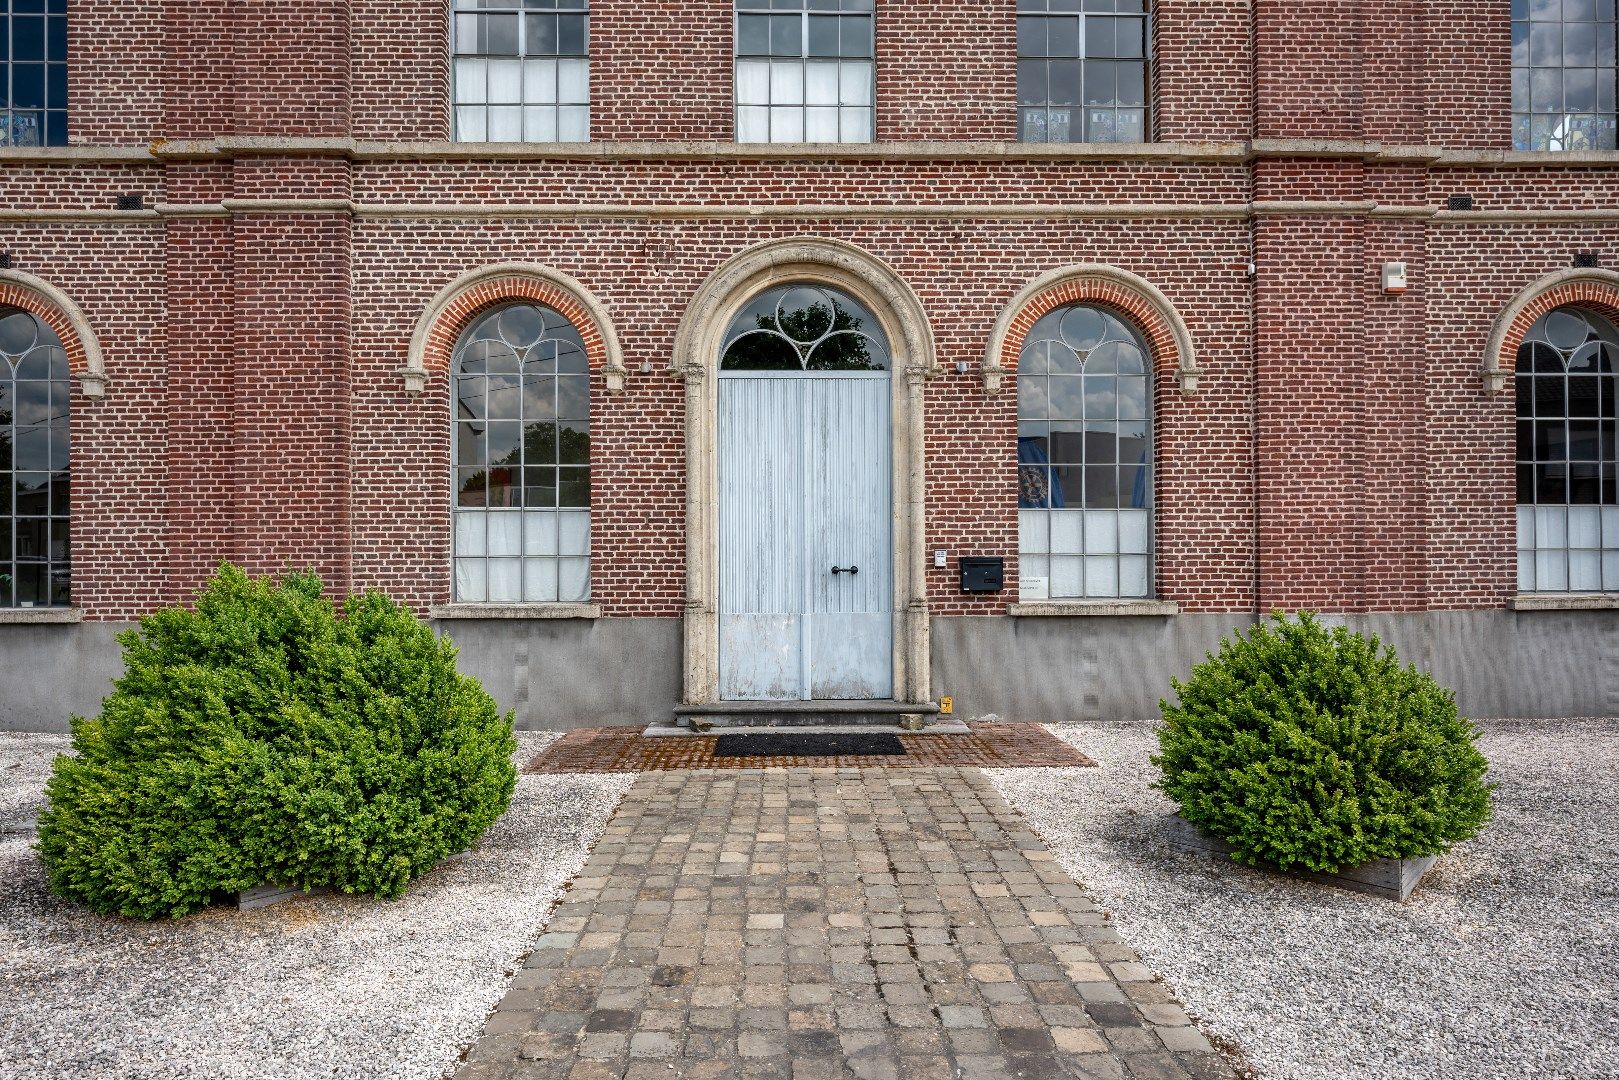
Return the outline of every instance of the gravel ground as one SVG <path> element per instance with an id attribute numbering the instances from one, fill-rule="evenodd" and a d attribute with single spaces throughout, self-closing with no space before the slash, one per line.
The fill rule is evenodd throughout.
<path id="1" fill-rule="evenodd" d="M 633 775 L 520 776 L 511 808 L 470 858 L 429 871 L 396 904 L 349 897 L 312 897 L 246 914 L 214 908 L 189 918 L 150 923 L 99 917 L 50 897 L 30 837 L 5 828 L 36 813 L 51 757 L 68 746 L 66 737 L 0 735 L 0 1077 L 228 1077 L 239 1080 L 348 1077 L 435 1078 L 446 1073 L 475 1035 L 542 926 L 563 884 L 578 870 Z M 523 734 L 517 760 L 525 761 L 556 736 Z"/>
<path id="2" fill-rule="evenodd" d="M 1169 982 L 1210 1032 L 1236 1040 L 1262 1075 L 1341 1080 L 1345 1077 L 1619 1077 L 1619 720 L 1484 722 L 1482 745 L 1498 784 L 1495 819 L 1482 836 L 1444 857 L 1405 905 L 1254 871 L 1233 863 L 1177 853 L 1165 846 L 1161 822 L 1171 805 L 1149 786 L 1156 740 L 1144 726 L 1065 725 L 1051 730 L 1100 762 L 1100 769 L 990 770 L 1004 796 L 1026 814 L 1063 864 L 1112 911 L 1119 930 Z"/>

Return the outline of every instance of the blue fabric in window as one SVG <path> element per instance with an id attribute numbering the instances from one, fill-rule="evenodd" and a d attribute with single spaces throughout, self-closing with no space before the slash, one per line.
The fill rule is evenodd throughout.
<path id="1" fill-rule="evenodd" d="M 1020 437 L 1018 441 L 1019 479 L 1019 508 L 1063 508 L 1065 504 L 1060 479 L 1050 468 L 1050 458 L 1038 439 Z"/>

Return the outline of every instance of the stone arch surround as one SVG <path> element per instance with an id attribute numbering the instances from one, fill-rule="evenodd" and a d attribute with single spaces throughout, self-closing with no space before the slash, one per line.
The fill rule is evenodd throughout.
<path id="1" fill-rule="evenodd" d="M 1189 330 L 1169 299 L 1155 285 L 1128 271 L 1100 264 L 1076 264 L 1051 271 L 1033 280 L 1008 303 L 992 329 L 985 354 L 983 375 L 986 394 L 999 394 L 1004 377 L 1015 372 L 1025 337 L 1039 319 L 1058 307 L 1075 303 L 1093 303 L 1111 308 L 1133 320 L 1146 339 L 1155 364 L 1173 363 L 1181 390 L 1194 393 L 1201 374 L 1196 363 L 1195 350 Z"/>
<path id="2" fill-rule="evenodd" d="M 20 309 L 37 317 L 54 331 L 62 343 L 70 370 L 77 379 L 81 393 L 86 397 L 96 399 L 104 397 L 108 379 L 99 342 L 83 312 L 65 293 L 34 275 L 12 270 L 0 270 L 0 306 Z"/>
<path id="3" fill-rule="evenodd" d="M 618 340 L 606 307 L 572 276 L 538 264 L 502 263 L 470 271 L 445 286 L 422 313 L 413 334 L 406 365 L 400 372 L 409 393 L 423 392 L 428 374 L 447 371 L 457 340 L 476 315 L 497 305 L 526 300 L 551 307 L 569 319 L 582 337 L 591 371 L 602 375 L 609 395 L 622 392 L 627 374 Z"/>
<path id="4" fill-rule="evenodd" d="M 719 691 L 717 431 L 716 388 L 723 337 L 736 312 L 758 292 L 775 285 L 804 282 L 841 289 L 870 307 L 889 338 L 892 355 L 895 634 L 895 697 L 907 702 L 926 702 L 930 695 L 930 616 L 927 597 L 925 539 L 924 391 L 927 380 L 939 373 L 930 321 L 914 291 L 885 263 L 854 245 L 815 236 L 763 242 L 732 257 L 705 280 L 688 306 L 676 336 L 670 370 L 685 383 L 686 515 L 686 598 L 683 641 L 683 700 L 692 705 L 716 703 Z"/>

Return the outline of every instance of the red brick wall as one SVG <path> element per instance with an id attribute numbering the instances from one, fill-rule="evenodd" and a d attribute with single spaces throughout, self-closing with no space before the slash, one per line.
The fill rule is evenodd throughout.
<path id="1" fill-rule="evenodd" d="M 1505 3 L 1481 3 L 1476 0 L 1427 0 L 1425 18 L 1425 79 L 1420 85 L 1426 102 L 1427 140 L 1431 145 L 1477 149 L 1509 149 L 1513 146 L 1511 128 L 1511 28 Z"/>
<path id="2" fill-rule="evenodd" d="M 733 6 L 730 0 L 700 0 L 688 3 L 648 3 L 629 0 L 609 0 L 593 5 L 590 19 L 593 140 L 729 140 L 733 133 Z"/>
<path id="3" fill-rule="evenodd" d="M 69 51 L 69 142 L 77 145 L 141 145 L 164 131 L 165 81 L 165 5 L 156 3 L 126 3 L 121 0 L 74 0 L 68 21 Z"/>
<path id="4" fill-rule="evenodd" d="M 1141 275 L 1168 295 L 1195 339 L 1202 386 L 1188 397 L 1162 364 L 1157 386 L 1158 592 L 1195 612 L 1309 604 L 1348 611 L 1500 606 L 1514 590 L 1512 396 L 1484 397 L 1478 375 L 1493 319 L 1519 289 L 1588 250 L 1619 266 L 1619 224 L 1605 220 L 1488 222 L 1401 216 L 1365 207 L 1431 209 L 1464 192 L 1487 211 L 1608 210 L 1619 203 L 1619 169 L 1377 164 L 1358 155 L 1152 161 L 868 157 L 864 159 L 350 160 L 348 154 L 283 152 L 157 164 L 0 162 L 0 192 L 14 209 L 105 212 L 128 191 L 156 204 L 218 205 L 225 200 L 356 200 L 361 212 L 288 210 L 189 217 L 0 222 L 0 252 L 74 296 L 99 334 L 111 380 L 107 398 L 75 411 L 75 595 L 92 619 L 124 619 L 193 589 L 222 557 L 262 570 L 315 566 L 339 588 L 379 585 L 421 606 L 449 595 L 448 407 L 443 373 L 412 397 L 399 376 L 415 321 L 442 286 L 467 270 L 502 261 L 542 262 L 573 275 L 610 307 L 630 375 L 624 395 L 594 394 L 594 592 L 612 616 L 678 616 L 684 602 L 684 389 L 666 370 L 677 324 L 704 277 L 749 244 L 797 234 L 846 239 L 886 261 L 922 298 L 945 373 L 927 386 L 928 550 L 1007 556 L 1009 596 L 962 597 L 950 571 L 930 571 L 930 602 L 941 615 L 997 613 L 1016 590 L 1015 381 L 989 399 L 978 380 L 989 329 L 1011 298 L 1041 272 L 1078 262 L 1110 263 Z M 434 141 L 447 133 L 447 46 L 443 0 L 231 4 L 216 0 L 138 7 L 88 0 L 74 6 L 73 133 L 94 146 L 219 136 Z M 1388 0 L 1363 5 L 1265 0 L 1160 5 L 1154 19 L 1156 133 L 1178 143 L 1304 136 L 1491 149 L 1508 145 L 1509 78 L 1503 6 Z M 598 0 L 593 17 L 593 134 L 599 141 L 731 138 L 731 4 L 643 4 Z M 1013 4 L 884 5 L 878 17 L 880 139 L 1002 140 L 1015 134 Z M 557 207 L 557 215 L 387 217 L 399 203 Z M 1343 203 L 1333 213 L 1244 215 L 1252 200 Z M 1182 206 L 1176 216 L 1050 210 L 1121 203 Z M 1409 264 L 1412 290 L 1384 296 L 1377 270 L 1395 258 Z"/>
<path id="5" fill-rule="evenodd" d="M 1267 138 L 1358 138 L 1363 133 L 1363 82 L 1362 23 L 1378 5 L 1330 0 L 1255 0 L 1256 81 L 1254 135 Z"/>
<path id="6" fill-rule="evenodd" d="M 1197 3 L 1155 4 L 1152 21 L 1155 128 L 1159 140 L 1196 142 L 1246 139 L 1251 135 L 1254 68 L 1252 41 L 1254 30 L 1249 0 L 1203 0 Z"/>
<path id="7" fill-rule="evenodd" d="M 937 0 L 926 4 L 884 4 L 876 14 L 877 137 L 882 140 L 1015 140 L 1017 136 L 1016 63 L 1016 0 Z"/>

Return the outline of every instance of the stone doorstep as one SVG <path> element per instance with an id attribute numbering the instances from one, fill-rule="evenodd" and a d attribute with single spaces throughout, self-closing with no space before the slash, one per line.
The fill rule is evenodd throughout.
<path id="1" fill-rule="evenodd" d="M 1398 902 L 1406 900 L 1437 861 L 1438 856 L 1406 859 L 1377 859 L 1330 874 L 1304 870 L 1283 870 L 1271 864 L 1262 864 L 1258 868 L 1344 889 L 1381 897 Z M 1229 856 L 1235 849 L 1229 844 L 1207 834 L 1177 814 L 1168 814 L 1164 819 L 1170 844 L 1190 853 L 1209 856 Z"/>
<path id="2" fill-rule="evenodd" d="M 249 911 L 277 905 L 300 897 L 332 895 L 335 891 L 328 887 L 317 887 L 306 891 L 292 886 L 273 884 L 265 884 L 233 894 L 228 902 L 241 911 Z M 448 856 L 435 866 L 442 866 L 460 862 L 469 857 L 471 851 L 464 851 Z"/>

